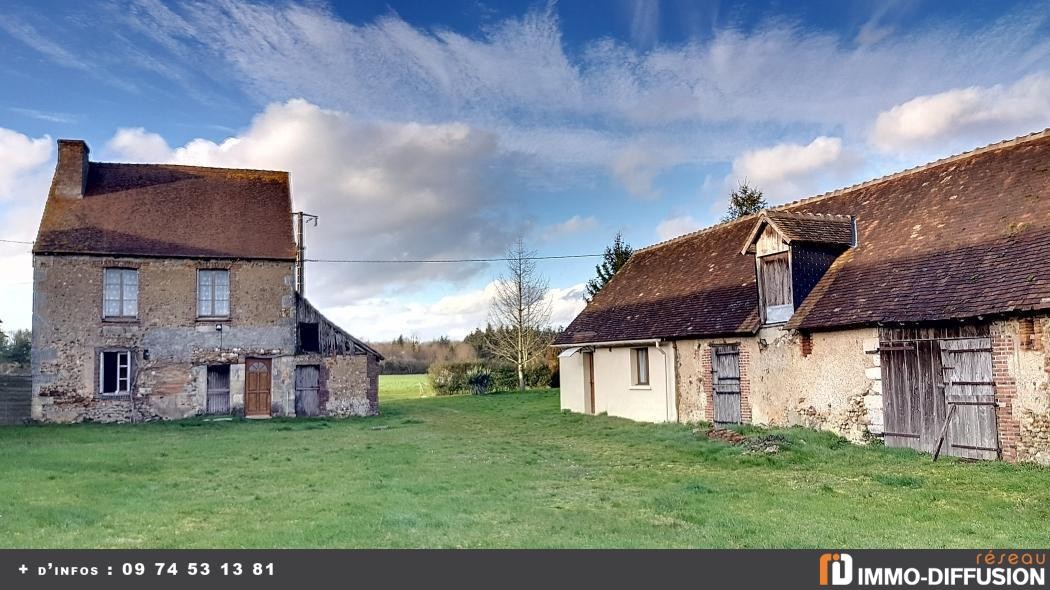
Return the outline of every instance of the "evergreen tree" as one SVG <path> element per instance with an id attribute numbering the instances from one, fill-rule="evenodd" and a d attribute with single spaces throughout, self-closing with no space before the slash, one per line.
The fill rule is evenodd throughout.
<path id="1" fill-rule="evenodd" d="M 730 204 L 727 213 L 721 221 L 726 222 L 748 215 L 760 212 L 768 207 L 768 204 L 764 198 L 762 191 L 749 185 L 745 179 L 730 195 Z"/>
<path id="2" fill-rule="evenodd" d="M 587 298 L 588 303 L 598 293 L 627 262 L 633 252 L 632 247 L 623 241 L 622 235 L 619 231 L 615 236 L 613 244 L 605 249 L 602 262 L 595 267 L 597 277 L 588 281 L 586 286 Z"/>

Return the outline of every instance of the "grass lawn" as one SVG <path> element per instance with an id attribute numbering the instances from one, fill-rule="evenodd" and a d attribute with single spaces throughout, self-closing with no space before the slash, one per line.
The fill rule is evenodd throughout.
<path id="1" fill-rule="evenodd" d="M 0 427 L 0 547 L 931 547 L 1042 547 L 1050 537 L 1050 469 L 992 463 L 937 462 L 909 451 L 854 447 L 829 434 L 787 429 L 788 448 L 773 455 L 746 453 L 740 448 L 697 438 L 686 425 L 653 425 L 559 412 L 557 391 L 470 397 L 419 397 L 418 377 L 382 378 L 382 417 L 364 419 L 13 427 Z"/>

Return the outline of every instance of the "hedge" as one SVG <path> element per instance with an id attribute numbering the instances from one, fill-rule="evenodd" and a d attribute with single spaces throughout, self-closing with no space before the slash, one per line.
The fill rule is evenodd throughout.
<path id="1" fill-rule="evenodd" d="M 496 391 L 512 391 L 518 389 L 517 369 L 512 365 L 501 363 L 467 362 L 469 363 L 446 363 L 432 365 L 428 371 L 428 378 L 433 389 L 437 395 L 448 395 L 464 393 L 484 393 L 490 389 Z M 544 363 L 538 363 L 527 368 L 525 375 L 526 388 L 546 388 L 552 386 L 552 382 L 556 385 L 556 373 Z M 478 386 L 478 380 L 488 381 L 489 386 L 483 388 Z M 490 379 L 480 377 L 481 373 L 489 375 Z M 471 376 L 476 382 L 472 388 Z"/>

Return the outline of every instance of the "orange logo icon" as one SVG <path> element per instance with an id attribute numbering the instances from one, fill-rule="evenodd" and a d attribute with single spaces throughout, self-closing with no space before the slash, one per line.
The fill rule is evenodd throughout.
<path id="1" fill-rule="evenodd" d="M 819 583 L 821 586 L 836 585 L 847 585 L 852 582 L 853 574 L 853 567 L 852 558 L 849 554 L 843 553 L 823 553 L 819 559 Z"/>

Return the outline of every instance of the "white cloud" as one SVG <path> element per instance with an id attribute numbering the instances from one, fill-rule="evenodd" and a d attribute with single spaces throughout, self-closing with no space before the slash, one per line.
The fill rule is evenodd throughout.
<path id="1" fill-rule="evenodd" d="M 428 339 L 446 335 L 453 338 L 461 338 L 479 326 L 484 326 L 488 319 L 489 305 L 495 293 L 495 283 L 489 283 L 485 287 L 443 297 L 433 302 L 416 302 L 397 297 L 373 298 L 327 310 L 328 316 L 341 325 L 361 326 L 356 335 L 373 341 L 390 340 L 402 334 Z M 583 283 L 562 288 L 551 288 L 546 296 L 552 311 L 551 322 L 553 326 L 565 326 L 585 307 Z M 375 322 L 376 317 L 384 318 L 382 322 Z"/>
<path id="2" fill-rule="evenodd" d="M 1024 78 L 1011 85 L 971 86 L 913 98 L 878 114 L 869 139 L 877 149 L 889 152 L 970 140 L 986 142 L 1041 129 L 1050 126 L 1050 74 L 1038 73 Z"/>
<path id="3" fill-rule="evenodd" d="M 689 215 L 683 215 L 666 219 L 659 223 L 656 229 L 657 236 L 660 241 L 668 240 L 691 232 L 701 228 L 703 224 L 701 222 Z"/>
<path id="4" fill-rule="evenodd" d="M 653 44 L 657 2 L 644 0 L 626 3 L 637 46 L 605 37 L 587 41 L 571 52 L 565 45 L 554 2 L 518 16 L 492 22 L 478 35 L 415 26 L 392 14 L 364 23 L 348 22 L 323 5 L 288 3 L 273 5 L 231 1 L 165 6 L 153 1 L 138 0 L 113 14 L 139 35 L 143 46 L 152 44 L 170 55 L 171 68 L 181 71 L 206 62 L 211 80 L 234 80 L 250 96 L 272 101 L 297 96 L 368 119 L 435 122 L 457 120 L 498 135 L 501 150 L 529 158 L 520 169 L 562 182 L 573 173 L 605 170 L 636 195 L 654 197 L 653 179 L 678 162 L 699 164 L 730 159 L 750 145 L 782 141 L 784 128 L 851 137 L 865 135 L 876 113 L 920 95 L 969 84 L 992 85 L 1029 75 L 1050 61 L 1050 40 L 1044 34 L 1049 14 L 1036 8 L 1019 10 L 980 25 L 947 21 L 900 36 L 884 24 L 888 8 L 879 9 L 858 35 L 858 44 L 844 43 L 841 36 L 773 19 L 746 31 L 722 24 L 702 40 Z"/>
<path id="5" fill-rule="evenodd" d="M 307 231 L 308 257 L 320 259 L 386 259 L 473 258 L 500 254 L 516 227 L 507 220 L 504 199 L 494 171 L 495 136 L 460 123 L 433 125 L 366 122 L 342 112 L 322 109 L 304 100 L 294 100 L 268 106 L 243 133 L 218 143 L 198 138 L 172 150 L 160 136 L 138 129 L 121 129 L 105 147 L 114 159 L 286 170 L 290 172 L 295 209 L 320 215 L 319 225 Z M 433 281 L 463 281 L 484 269 L 484 264 L 361 264 L 313 263 L 308 269 L 308 291 L 320 306 L 339 306 L 362 297 L 375 297 L 411 286 L 417 289 Z"/>
<path id="6" fill-rule="evenodd" d="M 22 186 L 26 175 L 35 172 L 39 173 L 41 164 L 51 160 L 52 139 L 46 135 L 35 139 L 8 129 L 0 128 L 0 202 L 15 198 L 22 200 L 39 197 L 39 195 L 25 195 L 26 188 Z"/>
<path id="7" fill-rule="evenodd" d="M 49 186 L 54 163 L 52 155 L 52 138 L 45 136 L 35 139 L 8 129 L 0 128 L 0 240 L 32 241 L 35 237 L 36 227 Z M 0 319 L 4 330 L 29 328 L 31 324 L 32 278 L 31 246 L 27 244 L 0 242 L 0 273 L 5 278 L 0 284 Z"/>
<path id="8" fill-rule="evenodd" d="M 150 163 L 166 162 L 174 158 L 173 150 L 160 134 L 147 132 L 144 128 L 139 127 L 135 128 L 120 128 L 105 146 L 108 152 L 115 154 L 129 162 Z"/>
<path id="9" fill-rule="evenodd" d="M 541 235 L 543 240 L 555 240 L 563 237 L 581 232 L 595 230 L 599 224 L 597 219 L 593 216 L 583 217 L 577 214 L 571 217 L 563 222 L 551 225 L 544 229 Z"/>
<path id="10" fill-rule="evenodd" d="M 843 149 L 842 140 L 836 137 L 819 136 L 808 144 L 782 143 L 766 148 L 747 151 L 733 161 L 732 172 L 727 180 L 727 185 L 731 187 L 745 181 L 763 191 L 767 198 L 773 201 L 806 197 L 824 180 L 836 181 L 858 165 L 857 157 Z"/>

